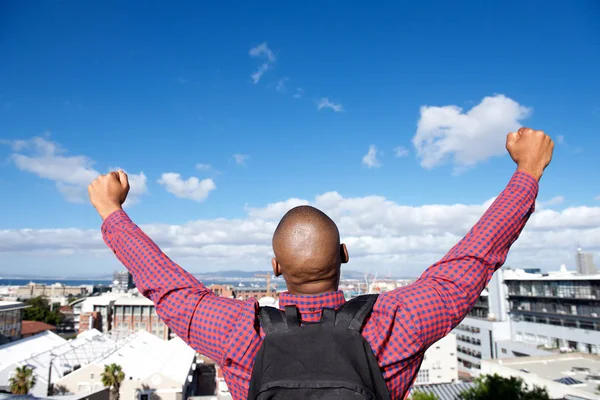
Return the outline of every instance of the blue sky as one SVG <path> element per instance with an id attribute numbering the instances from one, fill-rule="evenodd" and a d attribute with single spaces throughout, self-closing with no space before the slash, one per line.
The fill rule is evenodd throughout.
<path id="1" fill-rule="evenodd" d="M 147 179 L 128 211 L 137 223 L 182 225 L 195 221 L 253 219 L 248 210 L 295 198 L 310 200 L 332 190 L 349 199 L 375 195 L 404 206 L 482 204 L 502 190 L 514 167 L 501 146 L 508 129 L 523 124 L 546 130 L 557 142 L 554 162 L 544 177 L 539 197 L 558 213 L 584 206 L 598 213 L 600 189 L 597 180 L 600 110 L 600 5 L 594 1 L 562 2 L 504 2 L 496 5 L 471 2 L 404 2 L 356 5 L 340 2 L 304 4 L 222 2 L 209 6 L 194 2 L 175 6 L 166 2 L 38 2 L 35 8 L 17 0 L 0 5 L 0 160 L 0 230 L 15 237 L 15 248 L 3 249 L 6 259 L 31 271 L 42 271 L 40 254 L 53 250 L 28 247 L 23 228 L 39 233 L 70 228 L 83 232 L 98 231 L 99 218 L 80 195 L 91 172 L 104 173 L 116 165 Z M 51 258 L 59 270 L 80 263 L 87 247 L 74 240 Z M 426 141 L 443 131 L 449 151 L 432 156 Z M 196 255 L 185 255 L 196 270 L 217 265 Z M 600 251 L 600 239 L 584 239 L 596 231 L 578 233 L 593 251 Z M 108 271 L 115 267 L 112 259 L 98 255 L 97 266 Z M 548 259 L 567 259 L 572 243 L 558 256 L 547 255 Z M 186 179 L 209 180 L 197 187 Z M 7 274 L 9 263 L 1 262 L 0 272 Z M 243 163 L 236 162 L 235 154 L 248 156 Z M 372 145 L 376 156 L 364 159 Z M 50 145 L 61 145 L 61 151 L 48 150 Z M 422 107 L 434 107 L 425 115 Z M 480 112 L 468 114 L 477 105 Z"/>

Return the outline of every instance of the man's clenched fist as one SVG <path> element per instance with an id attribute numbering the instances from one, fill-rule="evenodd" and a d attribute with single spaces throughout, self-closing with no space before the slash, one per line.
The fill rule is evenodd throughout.
<path id="1" fill-rule="evenodd" d="M 88 187 L 88 191 L 91 203 L 96 209 L 104 221 L 113 212 L 122 209 L 122 205 L 126 199 L 130 188 L 127 174 L 121 170 L 117 172 L 111 172 L 105 175 L 102 175 L 95 179 Z"/>
<path id="2" fill-rule="evenodd" d="M 510 155 L 517 165 L 517 170 L 529 173 L 539 181 L 545 169 L 549 164 L 552 158 L 554 146 L 552 139 L 541 130 L 533 130 L 529 128 L 521 128 L 516 132 L 512 132 L 507 135 L 506 147 Z"/>

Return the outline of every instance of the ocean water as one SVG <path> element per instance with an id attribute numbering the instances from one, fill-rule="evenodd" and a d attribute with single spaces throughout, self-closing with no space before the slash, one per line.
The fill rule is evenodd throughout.
<path id="1" fill-rule="evenodd" d="M 0 278 L 0 286 L 23 286 L 33 282 L 39 284 L 44 284 L 49 285 L 59 283 L 69 286 L 91 285 L 98 286 L 102 285 L 105 286 L 110 286 L 112 282 L 111 280 L 94 279 L 40 279 L 36 278 L 26 279 Z M 246 286 L 250 286 L 253 284 L 259 286 L 265 286 L 265 283 L 253 281 L 254 282 L 248 282 L 244 279 L 237 280 L 217 279 L 206 279 L 200 281 L 207 285 L 216 284 L 238 286 L 241 282 Z M 273 287 L 279 287 L 283 285 L 274 283 Z"/>

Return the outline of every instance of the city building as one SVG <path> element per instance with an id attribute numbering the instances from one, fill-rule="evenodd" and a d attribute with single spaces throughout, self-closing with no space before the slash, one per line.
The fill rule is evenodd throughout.
<path id="1" fill-rule="evenodd" d="M 50 331 L 56 333 L 58 327 L 43 322 L 37 321 L 22 321 L 22 337 L 24 338 L 39 334 L 46 331 Z"/>
<path id="2" fill-rule="evenodd" d="M 591 253 L 587 253 L 583 252 L 581 248 L 577 248 L 576 263 L 577 273 L 583 275 L 590 275 L 597 274 L 598 270 L 594 263 L 594 255 Z"/>
<path id="3" fill-rule="evenodd" d="M 113 281 L 111 287 L 113 291 L 122 292 L 126 292 L 130 290 L 136 288 L 134 283 L 132 274 L 127 270 L 122 271 L 115 271 L 113 275 Z"/>
<path id="4" fill-rule="evenodd" d="M 495 345 L 495 341 L 510 340 L 510 323 L 503 284 L 503 271 L 499 270 L 494 275 L 488 285 L 483 291 L 473 308 L 468 315 L 453 331 L 456 336 L 458 363 L 460 371 L 470 374 L 481 368 L 481 359 L 492 359 L 498 357 L 498 351 Z"/>
<path id="5" fill-rule="evenodd" d="M 21 302 L 0 301 L 0 345 L 3 344 L 8 343 L 21 338 L 22 330 L 23 310 L 30 307 Z"/>
<path id="6" fill-rule="evenodd" d="M 241 287 L 233 287 L 233 295 L 235 299 L 242 300 L 246 300 L 252 298 L 259 299 L 265 297 L 271 297 L 278 298 L 278 292 L 273 289 L 269 290 L 265 287 L 243 286 Z"/>
<path id="7" fill-rule="evenodd" d="M 515 341 L 546 350 L 571 351 L 593 354 L 600 354 L 600 274 L 590 275 L 578 274 L 563 267 L 561 271 L 544 274 L 529 274 L 521 270 L 504 270 L 504 279 L 510 304 L 511 328 L 511 337 Z"/>
<path id="8" fill-rule="evenodd" d="M 121 297 L 114 301 L 112 312 L 112 326 L 115 331 L 130 332 L 144 330 L 162 339 L 167 340 L 170 338 L 171 332 L 164 322 L 158 316 L 154 305 L 152 301 L 142 296 L 132 297 Z"/>
<path id="9" fill-rule="evenodd" d="M 55 348 L 63 344 L 67 343 L 67 341 L 54 333 L 50 331 L 46 331 L 40 334 L 8 343 L 0 346 L 0 391 L 9 391 L 9 380 L 13 375 L 16 367 L 23 364 L 26 360 L 37 354 L 42 354 L 46 352 L 50 349 Z M 45 371 L 41 371 L 47 380 L 47 368 Z M 44 391 L 43 395 L 47 394 Z"/>
<path id="10" fill-rule="evenodd" d="M 497 374 L 504 377 L 521 377 L 531 389 L 534 385 L 546 389 L 551 399 L 599 399 L 599 394 L 595 391 L 600 383 L 600 357 L 587 354 L 554 354 L 549 356 L 531 357 L 523 357 L 495 360 L 482 360 L 481 374 Z"/>
<path id="11" fill-rule="evenodd" d="M 172 332 L 158 316 L 152 301 L 134 291 L 130 293 L 119 293 L 112 292 L 86 298 L 73 304 L 74 323 L 76 327 L 76 332 L 84 332 L 90 329 L 96 329 L 102 333 L 117 332 L 121 335 L 142 330 L 149 332 L 162 339 L 166 340 L 172 337 Z"/>
<path id="12" fill-rule="evenodd" d="M 99 330 L 101 332 L 110 332 L 112 329 L 112 308 L 115 301 L 119 298 L 125 294 L 109 292 L 98 295 L 76 300 L 75 302 L 71 303 L 73 310 L 73 314 L 74 328 L 76 332 L 82 332 L 92 328 Z"/>
<path id="13" fill-rule="evenodd" d="M 162 340 L 147 332 L 141 331 L 135 333 L 127 340 L 127 344 L 122 345 L 105 357 L 100 358 L 58 379 L 54 384 L 69 393 L 78 394 L 91 393 L 103 387 L 101 377 L 105 365 L 116 364 L 120 366 L 125 375 L 119 394 L 120 400 L 148 400 L 156 398 L 163 400 L 180 400 L 196 395 L 199 391 L 199 377 L 203 360 L 198 360 L 195 351 L 178 338 L 167 341 Z"/>
<path id="14" fill-rule="evenodd" d="M 424 385 L 448 383 L 458 382 L 457 342 L 454 334 L 451 333 L 446 336 L 435 343 L 426 351 L 415 381 L 415 385 Z"/>
<path id="15" fill-rule="evenodd" d="M 70 297 L 84 296 L 93 293 L 93 285 L 67 286 L 61 283 L 56 283 L 49 285 L 31 282 L 29 284 L 16 287 L 12 294 L 12 295 L 22 299 L 28 299 L 36 297 L 43 297 L 47 298 L 52 302 L 57 302 L 62 305 L 66 305 L 67 299 Z"/>

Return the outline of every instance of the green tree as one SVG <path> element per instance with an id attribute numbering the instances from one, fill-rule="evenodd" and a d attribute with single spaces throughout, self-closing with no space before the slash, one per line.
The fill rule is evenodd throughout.
<path id="1" fill-rule="evenodd" d="M 101 380 L 104 386 L 110 388 L 110 396 L 111 400 L 119 400 L 119 396 L 120 388 L 121 384 L 125 378 L 125 374 L 122 370 L 121 366 L 113 363 L 109 365 L 105 365 L 105 369 L 101 376 Z"/>
<path id="2" fill-rule="evenodd" d="M 414 390 L 416 391 L 413 391 L 410 397 L 410 400 L 438 400 L 438 398 L 435 394 L 422 391 Z"/>
<path id="3" fill-rule="evenodd" d="M 515 377 L 505 378 L 499 375 L 496 374 L 492 375 L 482 375 L 475 380 L 475 386 L 462 392 L 458 397 L 462 400 L 502 400 L 506 399 L 517 400 L 549 400 L 550 398 L 546 389 L 535 386 L 529 391 L 523 379 L 519 377 Z"/>
<path id="4" fill-rule="evenodd" d="M 36 382 L 36 375 L 34 375 L 32 367 L 26 366 L 17 367 L 15 371 L 15 375 L 9 379 L 10 389 L 11 393 L 15 395 L 27 395 L 34 386 Z"/>
<path id="5" fill-rule="evenodd" d="M 25 301 L 26 304 L 32 306 L 24 310 L 24 319 L 32 321 L 41 321 L 56 326 L 60 325 L 64 318 L 64 316 L 59 312 L 60 304 L 56 303 L 51 306 L 45 298 L 38 296 Z"/>

